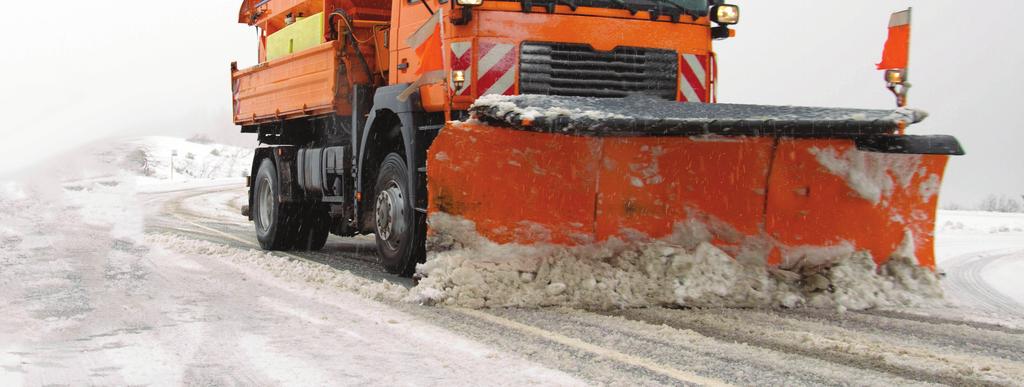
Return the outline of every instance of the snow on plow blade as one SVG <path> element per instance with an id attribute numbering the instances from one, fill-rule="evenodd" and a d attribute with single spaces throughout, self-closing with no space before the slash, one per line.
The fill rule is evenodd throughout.
<path id="1" fill-rule="evenodd" d="M 902 136 L 895 133 L 925 117 L 921 112 L 905 109 L 894 111 L 680 103 L 647 99 L 599 99 L 572 97 L 520 96 L 482 98 L 472 109 L 476 121 L 448 124 L 433 143 L 428 154 L 428 185 L 431 213 L 442 212 L 474 221 L 478 232 L 498 243 L 584 244 L 614 238 L 705 238 L 737 258 L 760 259 L 771 265 L 794 265 L 826 252 L 866 250 L 881 264 L 898 250 L 912 248 L 921 266 L 934 267 L 933 239 L 937 194 L 948 157 L 964 153 L 955 139 L 948 136 Z"/>

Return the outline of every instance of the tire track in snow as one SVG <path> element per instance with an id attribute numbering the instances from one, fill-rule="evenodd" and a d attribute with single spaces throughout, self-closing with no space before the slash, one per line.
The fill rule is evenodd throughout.
<path id="1" fill-rule="evenodd" d="M 982 276 L 982 272 L 991 264 L 1000 260 L 1020 256 L 1024 251 L 1015 251 L 1008 254 L 1005 250 L 1001 252 L 995 251 L 968 254 L 950 259 L 946 265 L 947 275 L 947 283 L 951 294 L 955 294 L 958 299 L 967 305 L 994 314 L 1008 314 L 1024 319 L 1024 306 L 988 285 Z"/>
<path id="2" fill-rule="evenodd" d="M 960 321 L 945 320 L 907 319 L 913 315 L 878 312 L 851 312 L 840 314 L 828 310 L 814 309 L 764 311 L 768 313 L 785 318 L 790 318 L 812 323 L 825 323 L 848 330 L 901 340 L 912 338 L 913 341 L 937 347 L 951 347 L 960 351 L 998 357 L 1018 362 L 1024 362 L 1024 331 L 1014 330 L 996 326 L 988 326 L 980 324 L 970 324 Z"/>
<path id="3" fill-rule="evenodd" d="M 495 309 L 488 312 L 506 317 L 515 321 L 584 340 L 599 346 L 644 357 L 665 364 L 669 364 L 687 371 L 742 385 L 827 385 L 847 383 L 851 379 L 867 385 L 915 385 L 928 384 L 884 372 L 824 361 L 817 358 L 754 346 L 733 340 L 717 338 L 687 329 L 681 329 L 664 324 L 656 324 L 600 313 L 564 308 L 548 309 Z"/>
<path id="4" fill-rule="evenodd" d="M 708 386 L 730 386 L 726 382 L 698 375 L 694 373 L 683 371 L 647 358 L 627 354 L 616 350 L 586 342 L 577 338 L 564 335 L 536 327 L 537 326 L 524 324 L 481 311 L 461 308 L 450 308 L 450 310 L 475 318 L 483 320 L 531 335 L 537 336 L 567 346 L 575 348 L 628 365 L 640 367 L 682 382 Z"/>
<path id="5" fill-rule="evenodd" d="M 992 331 L 1005 333 L 1013 335 L 1024 335 L 1024 329 L 985 322 L 944 317 L 927 314 L 919 314 L 912 311 L 906 312 L 890 310 L 867 310 L 865 311 L 847 311 L 852 314 L 858 314 L 888 318 L 893 320 L 924 323 L 936 325 L 946 325 L 970 327 L 982 330 Z M 922 311 L 926 313 L 929 311 Z"/>
<path id="6" fill-rule="evenodd" d="M 833 363 L 854 366 L 858 368 L 873 370 L 917 381 L 951 385 L 988 385 L 1015 384 L 1024 379 L 1024 362 L 1016 362 L 987 354 L 983 355 L 958 353 L 957 348 L 931 346 L 910 338 L 899 339 L 900 335 L 874 336 L 870 333 L 836 326 L 832 321 L 805 321 L 776 313 L 756 310 L 716 309 L 692 310 L 645 309 L 609 312 L 628 319 L 693 331 L 725 341 L 734 341 L 772 350 L 803 355 Z"/>

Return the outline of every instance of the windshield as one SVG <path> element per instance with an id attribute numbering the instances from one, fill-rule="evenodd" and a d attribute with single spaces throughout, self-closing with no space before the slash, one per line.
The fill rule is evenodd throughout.
<path id="1" fill-rule="evenodd" d="M 676 21 L 684 18 L 680 16 L 688 16 L 692 18 L 707 16 L 709 12 L 709 0 L 501 0 L 505 1 L 514 1 L 523 4 L 524 8 L 531 7 L 545 7 L 549 13 L 553 13 L 556 5 L 562 5 L 567 6 L 574 10 L 578 7 L 589 7 L 619 9 L 625 9 L 635 13 L 641 11 L 649 12 L 669 16 Z"/>

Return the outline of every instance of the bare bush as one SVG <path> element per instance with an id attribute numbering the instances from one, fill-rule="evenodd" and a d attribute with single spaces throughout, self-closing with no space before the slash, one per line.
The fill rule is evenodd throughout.
<path id="1" fill-rule="evenodd" d="M 122 162 L 123 167 L 128 170 L 146 176 L 153 176 L 155 172 L 150 161 L 149 149 L 144 147 L 139 147 L 126 154 Z"/>
<path id="2" fill-rule="evenodd" d="M 1016 198 L 1004 195 L 996 195 L 992 194 L 982 200 L 978 207 L 979 210 L 984 211 L 1010 213 L 1022 212 L 1024 209 L 1024 205 L 1018 200 Z"/>

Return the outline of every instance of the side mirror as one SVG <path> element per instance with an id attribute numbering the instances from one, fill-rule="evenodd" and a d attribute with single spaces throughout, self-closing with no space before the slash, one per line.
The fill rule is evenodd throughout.
<path id="1" fill-rule="evenodd" d="M 453 8 L 453 14 L 452 23 L 456 25 L 465 25 L 472 21 L 473 15 L 473 7 L 482 5 L 483 0 L 455 0 L 455 4 L 461 6 L 461 8 Z"/>

